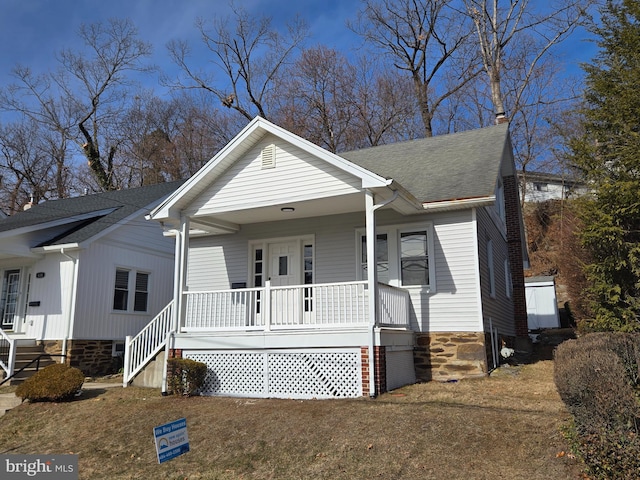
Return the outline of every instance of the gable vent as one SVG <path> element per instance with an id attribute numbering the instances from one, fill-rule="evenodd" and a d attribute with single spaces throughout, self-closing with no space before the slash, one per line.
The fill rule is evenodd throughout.
<path id="1" fill-rule="evenodd" d="M 262 169 L 266 169 L 275 168 L 276 165 L 275 160 L 275 156 L 276 148 L 274 144 L 271 144 L 264 147 L 261 154 L 261 163 Z"/>

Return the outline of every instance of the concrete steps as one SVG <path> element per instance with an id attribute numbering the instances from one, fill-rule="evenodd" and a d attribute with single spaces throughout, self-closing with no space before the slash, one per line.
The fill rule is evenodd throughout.
<path id="1" fill-rule="evenodd" d="M 19 384 L 31 376 L 37 371 L 49 365 L 56 363 L 56 359 L 46 354 L 42 345 L 23 345 L 17 344 L 14 372 L 18 372 L 14 376 L 8 383 L 12 385 Z M 35 359 L 41 357 L 39 361 Z"/>

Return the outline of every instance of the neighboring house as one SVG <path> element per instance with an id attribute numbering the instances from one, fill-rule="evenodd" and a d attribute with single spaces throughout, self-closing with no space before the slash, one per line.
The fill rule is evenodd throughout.
<path id="1" fill-rule="evenodd" d="M 41 345 L 46 353 L 66 356 L 67 362 L 89 374 L 103 373 L 116 363 L 114 357 L 123 354 L 125 337 L 139 332 L 171 299 L 173 290 L 174 240 L 164 236 L 161 225 L 145 221 L 145 215 L 183 182 L 173 182 L 132 189 L 43 202 L 0 221 L 0 271 L 2 286 L 0 301 L 0 363 L 6 371 L 15 360 L 16 346 Z"/>
<path id="2" fill-rule="evenodd" d="M 163 314 L 127 344 L 125 384 L 164 346 L 170 355 L 203 361 L 209 368 L 204 394 L 266 397 L 311 398 L 372 396 L 421 379 L 445 380 L 486 374 L 496 365 L 501 341 L 520 347 L 528 343 L 523 276 L 523 228 L 508 125 L 371 148 L 335 155 L 261 118 L 255 119 L 188 181 L 151 213 L 150 218 L 172 228 L 177 240 L 176 288 L 173 302 Z M 159 330 L 169 334 L 169 343 L 159 342 Z"/>
<path id="3" fill-rule="evenodd" d="M 549 200 L 559 200 L 571 198 L 583 195 L 588 193 L 587 185 L 583 182 L 561 175 L 549 173 L 537 172 L 526 172 L 518 171 L 518 178 L 521 198 L 524 198 L 524 203 L 533 202 L 541 202 Z"/>

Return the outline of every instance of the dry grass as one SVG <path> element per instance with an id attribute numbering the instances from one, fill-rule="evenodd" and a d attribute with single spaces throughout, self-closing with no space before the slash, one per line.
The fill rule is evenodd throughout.
<path id="1" fill-rule="evenodd" d="M 569 418 L 552 383 L 553 362 L 547 361 L 522 367 L 504 367 L 486 379 L 444 384 L 435 382 L 410 386 L 372 400 L 367 399 L 320 401 L 268 400 L 199 397 L 191 398 L 162 397 L 157 390 L 130 388 L 91 391 L 71 403 L 44 403 L 24 404 L 9 412 L 0 422 L 0 453 L 78 453 L 80 479 L 141 479 L 156 478 L 179 479 L 484 479 L 582 479 L 577 461 L 559 453 L 566 449 L 559 427 Z M 157 464 L 152 427 L 186 416 L 191 452 L 161 465 Z"/>

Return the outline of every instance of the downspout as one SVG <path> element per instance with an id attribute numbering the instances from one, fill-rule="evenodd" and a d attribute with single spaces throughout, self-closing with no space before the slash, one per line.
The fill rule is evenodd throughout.
<path id="1" fill-rule="evenodd" d="M 75 312 L 75 302 L 77 286 L 78 266 L 78 258 L 73 257 L 66 253 L 62 247 L 60 253 L 73 262 L 73 271 L 72 286 L 69 298 L 66 332 L 63 339 L 62 350 L 62 356 L 61 363 L 65 363 L 67 352 L 67 343 L 72 334 L 74 324 Z"/>
<path id="2" fill-rule="evenodd" d="M 370 326 L 368 351 L 369 373 L 369 394 L 372 398 L 376 396 L 375 375 L 375 356 L 374 352 L 375 336 L 375 329 L 377 324 L 378 294 L 377 281 L 376 232 L 375 211 L 395 201 L 398 197 L 398 190 L 394 191 L 393 196 L 389 199 L 381 203 L 376 205 L 373 192 L 367 189 L 365 192 L 366 216 L 367 262 L 367 273 L 369 296 L 369 310 Z"/>

